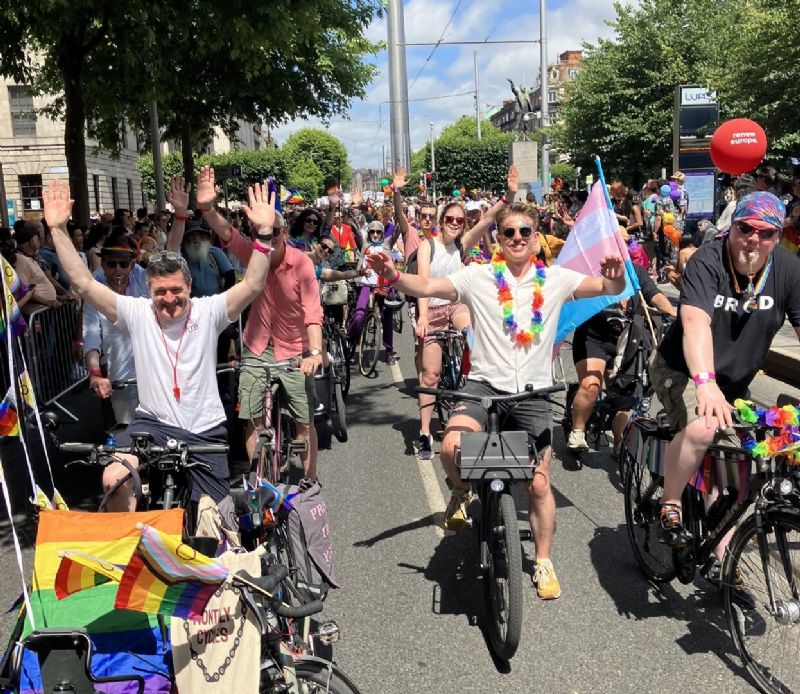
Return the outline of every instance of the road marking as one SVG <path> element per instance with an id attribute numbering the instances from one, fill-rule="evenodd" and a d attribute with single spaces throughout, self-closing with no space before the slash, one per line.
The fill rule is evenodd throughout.
<path id="1" fill-rule="evenodd" d="M 415 455 L 429 508 L 435 520 L 433 527 L 437 535 L 440 539 L 444 537 L 445 533 L 444 529 L 441 524 L 443 521 L 446 506 L 439 482 L 433 468 L 435 461 L 422 461 Z"/>

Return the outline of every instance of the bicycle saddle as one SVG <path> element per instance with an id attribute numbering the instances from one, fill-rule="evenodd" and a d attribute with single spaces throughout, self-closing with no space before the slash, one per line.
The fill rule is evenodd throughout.
<path id="1" fill-rule="evenodd" d="M 264 509 L 271 507 L 276 498 L 274 492 L 264 487 L 259 487 L 252 490 L 231 490 L 231 496 L 234 502 L 234 508 L 237 516 L 256 513 L 260 516 Z"/>

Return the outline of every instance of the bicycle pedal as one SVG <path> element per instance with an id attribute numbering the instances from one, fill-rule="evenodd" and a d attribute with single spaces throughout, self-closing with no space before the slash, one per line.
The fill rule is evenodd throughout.
<path id="1" fill-rule="evenodd" d="M 532 534 L 530 529 L 520 529 L 519 534 L 520 540 L 525 541 L 530 541 L 534 538 L 532 538 Z"/>
<path id="2" fill-rule="evenodd" d="M 299 454 L 306 453 L 308 449 L 308 445 L 307 441 L 303 440 L 299 440 L 295 439 L 290 442 L 289 447 L 292 453 Z"/>

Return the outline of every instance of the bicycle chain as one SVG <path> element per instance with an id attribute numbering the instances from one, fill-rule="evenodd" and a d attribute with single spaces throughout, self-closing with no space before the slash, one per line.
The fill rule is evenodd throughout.
<path id="1" fill-rule="evenodd" d="M 222 665 L 218 668 L 216 672 L 210 675 L 207 667 L 203 661 L 202 657 L 193 649 L 189 628 L 189 620 L 184 620 L 183 625 L 192 660 L 195 661 L 202 673 L 206 682 L 218 682 L 225 673 L 230 665 L 235 654 L 240 644 L 245 624 L 247 620 L 247 605 L 243 601 L 239 601 L 241 608 L 241 620 L 232 646 Z M 214 597 L 221 597 L 223 591 L 228 590 L 236 592 L 234 588 L 227 583 L 224 584 L 215 592 Z"/>

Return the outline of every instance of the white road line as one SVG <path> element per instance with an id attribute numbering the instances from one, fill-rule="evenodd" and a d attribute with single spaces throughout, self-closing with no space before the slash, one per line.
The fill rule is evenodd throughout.
<path id="1" fill-rule="evenodd" d="M 446 508 L 446 504 L 439 481 L 434 471 L 434 465 L 439 464 L 437 460 L 425 461 L 421 460 L 415 455 L 414 457 L 418 467 L 429 509 L 435 520 L 433 527 L 435 532 L 440 539 L 444 537 L 445 531 L 442 525 Z M 396 362 L 390 366 L 395 384 L 404 384 L 404 378 L 399 363 Z"/>

